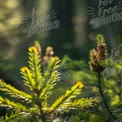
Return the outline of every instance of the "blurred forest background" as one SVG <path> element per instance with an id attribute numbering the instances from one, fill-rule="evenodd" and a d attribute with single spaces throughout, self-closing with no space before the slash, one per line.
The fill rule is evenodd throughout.
<path id="1" fill-rule="evenodd" d="M 62 60 L 65 55 L 69 55 L 72 60 L 84 60 L 88 65 L 89 55 L 89 50 L 95 46 L 96 35 L 100 33 L 104 35 L 106 42 L 108 45 L 109 53 L 109 57 L 112 48 L 116 48 L 121 43 L 122 27 L 122 21 L 120 21 L 102 26 L 94 30 L 90 24 L 89 25 L 88 7 L 97 6 L 98 1 L 96 0 L 40 0 L 0 0 L 0 77 L 4 79 L 7 82 L 14 84 L 13 81 L 17 81 L 21 80 L 19 70 L 22 66 L 26 65 L 27 55 L 27 50 L 29 46 L 33 45 L 34 41 L 37 40 L 40 42 L 43 50 L 48 46 L 52 46 L 54 49 L 54 55 L 59 56 Z M 49 15 L 54 10 L 56 14 L 55 20 L 59 20 L 60 24 L 59 28 L 44 32 L 35 33 L 30 37 L 26 37 L 27 35 L 24 30 L 26 30 L 28 26 L 24 23 L 24 19 L 31 16 L 34 8 L 38 8 L 39 12 L 39 16 L 43 18 Z M 83 66 L 77 66 L 82 67 Z"/>

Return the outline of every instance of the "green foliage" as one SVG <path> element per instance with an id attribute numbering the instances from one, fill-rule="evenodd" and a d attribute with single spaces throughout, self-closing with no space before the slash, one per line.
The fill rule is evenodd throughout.
<path id="1" fill-rule="evenodd" d="M 74 81 L 78 80 L 83 81 L 84 85 L 86 86 L 85 89 L 81 95 L 81 97 L 88 97 L 93 96 L 96 98 L 96 102 L 100 103 L 95 107 L 93 108 L 94 110 L 92 114 L 90 114 L 90 118 L 88 121 L 92 122 L 109 121 L 113 121 L 106 110 L 106 108 L 100 95 L 98 85 L 98 78 L 96 72 L 90 71 L 88 68 L 88 64 L 82 60 L 78 61 L 70 59 L 68 56 L 65 56 L 63 60 L 63 64 L 67 66 L 71 72 L 72 80 L 73 81 Z M 111 58 L 107 58 L 107 65 L 104 65 L 104 70 L 99 70 L 103 72 L 101 72 L 101 86 L 103 90 L 104 96 L 109 107 L 110 107 L 110 111 L 112 111 L 112 114 L 115 115 L 117 120 L 116 121 L 122 120 L 122 72 L 122 59 L 121 55 L 115 56 Z M 100 36 L 97 36 L 97 42 L 98 40 L 102 43 L 105 42 L 102 35 L 98 35 Z M 102 56 L 106 58 L 105 55 L 100 55 Z M 103 53 L 106 53 L 107 51 L 103 51 Z M 99 49 L 101 51 L 98 47 L 96 50 L 98 50 Z M 97 57 L 93 57 L 93 59 L 95 58 Z M 101 44 L 100 46 L 102 47 Z M 102 59 L 104 58 L 99 58 Z M 103 46 L 105 46 L 104 44 Z M 106 50 L 106 48 L 104 49 Z M 99 68 L 101 68 L 100 66 Z"/>
<path id="2" fill-rule="evenodd" d="M 71 98 L 72 100 L 75 96 L 76 98 L 76 95 L 80 94 L 81 89 L 83 86 L 84 85 L 80 82 L 76 82 L 78 83 L 71 88 L 71 89 L 66 91 L 65 94 L 60 97 L 55 101 L 51 107 L 51 111 L 57 110 L 56 109 L 57 107 L 60 111 L 62 109 L 63 110 L 68 108 L 69 107 L 73 107 L 77 106 L 78 107 L 79 106 L 80 108 L 80 103 L 84 101 L 82 99 L 76 100 L 78 101 L 71 102 Z M 90 98 L 89 100 L 90 104 L 92 100 L 93 103 L 93 99 L 92 98 L 90 102 Z M 85 105 L 84 107 L 86 107 Z"/>
<path id="3" fill-rule="evenodd" d="M 45 64 L 41 61 L 39 52 L 38 52 L 37 48 L 33 47 L 30 47 L 28 52 L 29 56 L 28 67 L 22 67 L 20 71 L 22 75 L 23 81 L 26 86 L 29 90 L 29 92 L 27 93 L 19 90 L 10 85 L 7 84 L 1 80 L 0 81 L 0 91 L 1 91 L 9 95 L 10 95 L 11 99 L 0 96 L 0 106 L 6 106 L 7 108 L 11 108 L 16 112 L 12 112 L 8 117 L 6 114 L 6 118 L 5 120 L 6 122 L 11 120 L 12 119 L 18 121 L 16 117 L 18 117 L 22 116 L 21 120 L 22 122 L 23 116 L 35 119 L 29 121 L 40 121 L 47 122 L 48 119 L 53 119 L 52 116 L 56 117 L 55 113 L 79 108 L 80 109 L 87 108 L 93 106 L 93 104 L 95 100 L 92 98 L 84 98 L 76 99 L 76 98 L 81 92 L 83 88 L 83 83 L 79 81 L 68 90 L 56 100 L 55 101 L 51 106 L 49 103 L 49 98 L 52 93 L 53 89 L 60 79 L 60 74 L 58 71 L 58 69 L 60 65 L 60 61 L 58 57 L 52 57 L 46 62 L 46 69 L 47 70 L 43 71 L 43 66 L 44 68 Z"/>
<path id="4" fill-rule="evenodd" d="M 104 35 L 98 34 L 96 40 L 97 38 L 97 43 L 104 43 L 105 40 L 103 36 Z"/>
<path id="5" fill-rule="evenodd" d="M 89 112 L 79 111 L 81 112 L 74 112 L 74 113 L 70 118 L 69 122 L 81 122 L 79 121 L 84 122 L 88 122 L 90 117 L 88 116 L 90 115 Z"/>
<path id="6" fill-rule="evenodd" d="M 110 106 L 112 106 L 113 109 L 114 107 L 113 112 L 117 117 L 117 118 L 121 118 L 122 120 L 122 111 L 121 113 L 122 109 L 122 72 L 121 74 L 122 70 L 122 64 L 121 59 L 122 61 L 121 57 L 116 57 L 116 59 L 109 59 L 109 64 L 107 68 L 105 70 L 102 75 L 103 75 L 104 79 L 103 78 L 104 82 L 104 89 L 105 93 L 108 97 L 109 98 Z"/>
<path id="7" fill-rule="evenodd" d="M 103 89 L 104 89 L 103 84 L 103 79 L 104 79 L 106 78 L 102 76 L 102 74 L 104 71 L 108 66 L 108 53 L 106 43 L 104 41 L 104 37 L 102 35 L 98 35 L 97 38 L 97 52 L 94 48 L 91 52 L 90 50 L 90 69 L 97 73 L 97 77 L 98 79 L 97 83 L 97 87 L 99 91 L 100 95 L 107 113 L 108 113 L 108 115 L 107 119 L 110 121 L 114 121 L 118 119 L 118 115 L 120 115 L 116 113 L 118 112 L 114 112 L 115 107 L 114 105 L 114 110 L 109 104 L 109 99 L 107 99 L 107 95 L 105 95 Z M 117 74 L 119 78 L 119 88 L 120 86 L 119 90 L 120 89 L 119 93 L 117 92 L 120 98 L 120 102 L 121 101 L 121 97 L 122 91 L 121 86 L 122 88 L 121 82 L 122 84 L 121 78 L 122 78 L 120 74 Z M 120 71 L 121 68 L 119 67 L 121 67 L 119 63 L 116 64 L 116 62 L 114 66 L 115 70 L 117 67 Z M 107 84 L 108 80 L 107 82 L 107 79 L 105 84 Z M 111 73 L 113 72 L 108 71 Z M 110 86 L 110 85 L 111 84 L 107 85 Z M 101 63 L 102 61 L 102 65 Z"/>

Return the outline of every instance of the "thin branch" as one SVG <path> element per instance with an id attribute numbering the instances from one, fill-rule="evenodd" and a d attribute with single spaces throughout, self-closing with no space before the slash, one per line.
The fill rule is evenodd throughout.
<path id="1" fill-rule="evenodd" d="M 118 85 L 120 89 L 119 92 L 119 98 L 121 102 L 122 99 L 122 80 L 120 79 L 122 79 L 121 75 L 117 76 L 119 77 L 119 80 Z"/>
<path id="2" fill-rule="evenodd" d="M 113 114 L 108 105 L 103 92 L 101 81 L 101 75 L 99 71 L 98 74 L 98 85 L 99 91 L 101 96 L 106 109 L 111 117 L 115 120 L 116 120 L 116 118 Z"/>

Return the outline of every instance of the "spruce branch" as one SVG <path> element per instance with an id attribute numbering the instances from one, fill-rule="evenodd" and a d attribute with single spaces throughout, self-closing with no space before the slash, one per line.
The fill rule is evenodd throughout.
<path id="1" fill-rule="evenodd" d="M 76 95 L 80 94 L 81 90 L 82 90 L 83 86 L 82 82 L 77 82 L 74 86 L 73 85 L 71 89 L 66 91 L 65 94 L 60 97 L 52 104 L 50 108 L 50 112 L 52 112 L 57 109 L 61 110 L 64 109 L 68 108 L 70 106 L 71 102 L 72 99 L 76 97 Z"/>
<path id="2" fill-rule="evenodd" d="M 15 103 L 15 102 L 10 100 L 6 98 L 4 98 L 0 96 L 0 101 L 1 105 L 4 104 L 2 105 L 7 105 L 8 107 L 12 107 L 21 111 L 28 111 L 28 109 L 20 103 Z"/>
<path id="3" fill-rule="evenodd" d="M 77 100 L 76 100 L 71 103 L 71 107 L 75 107 L 76 106 L 80 108 L 86 108 L 91 107 L 95 104 L 92 103 L 95 103 L 95 99 L 91 98 L 81 98 Z"/>
<path id="4" fill-rule="evenodd" d="M 107 67 L 108 63 L 108 53 L 106 44 L 104 38 L 100 33 L 97 37 L 97 49 L 92 49 L 90 52 L 90 60 L 89 64 L 90 70 L 91 70 L 97 73 L 98 77 L 98 86 L 97 86 L 99 90 L 99 92 L 100 94 L 106 109 L 111 117 L 112 117 L 112 119 L 116 120 L 116 118 L 113 114 L 108 105 L 104 95 L 102 86 L 101 81 L 101 72 Z"/>
<path id="5" fill-rule="evenodd" d="M 29 53 L 29 62 L 28 60 L 30 72 L 32 73 L 32 77 L 35 81 L 35 84 L 37 88 L 39 84 L 42 79 L 41 67 L 40 56 L 38 51 L 35 47 L 31 47 L 28 49 L 29 51 L 28 55 Z"/>
<path id="6" fill-rule="evenodd" d="M 12 98 L 13 97 L 14 97 L 18 99 L 23 100 L 27 102 L 31 102 L 32 98 L 32 96 L 27 93 L 24 92 L 19 90 L 12 86 L 8 84 L 7 84 L 0 79 L 0 83 L 2 87 L 1 86 L 0 91 L 6 92 L 6 94 L 10 94 Z"/>
<path id="7" fill-rule="evenodd" d="M 45 72 L 42 80 L 44 81 L 42 82 L 46 82 L 45 83 L 40 91 L 40 95 L 39 96 L 40 98 L 45 97 L 47 99 L 52 92 L 52 90 L 56 84 L 56 82 L 60 80 L 60 74 L 57 69 L 58 69 L 60 61 L 58 57 L 54 57 L 50 58 L 50 61 L 48 62 L 48 66 Z"/>
<path id="8" fill-rule="evenodd" d="M 29 67 L 25 66 L 20 69 L 20 72 L 22 76 L 24 84 L 25 85 L 30 89 L 30 94 L 26 93 L 27 92 L 20 91 L 10 85 L 7 84 L 0 80 L 0 90 L 11 96 L 9 97 L 14 97 L 18 99 L 17 103 L 14 99 L 13 101 L 8 98 L 5 98 L 0 96 L 0 105 L 6 106 L 15 110 L 16 111 L 18 111 L 20 115 L 24 115 L 22 114 L 33 116 L 38 119 L 44 121 L 42 122 L 47 122 L 48 116 L 50 119 L 53 112 L 60 110 L 64 111 L 67 109 L 77 109 L 78 107 L 81 109 L 83 108 L 92 106 L 94 102 L 94 99 L 89 98 L 73 99 L 75 98 L 80 94 L 83 87 L 84 86 L 82 82 L 78 82 L 74 85 L 70 88 L 72 89 L 66 91 L 65 94 L 60 97 L 50 106 L 48 102 L 49 102 L 48 99 L 52 93 L 54 87 L 58 82 L 60 79 L 60 74 L 58 70 L 60 66 L 60 59 L 57 57 L 53 57 L 53 48 L 49 47 L 47 48 L 46 53 L 46 60 L 41 60 L 42 56 L 39 56 L 42 54 L 40 46 L 37 42 L 34 48 L 34 46 L 29 48 L 28 50 L 29 60 L 28 58 L 28 63 Z M 47 66 L 45 71 L 43 72 L 42 68 L 46 65 Z M 17 115 L 12 115 L 13 118 Z M 8 117 L 6 120 L 7 121 Z"/>

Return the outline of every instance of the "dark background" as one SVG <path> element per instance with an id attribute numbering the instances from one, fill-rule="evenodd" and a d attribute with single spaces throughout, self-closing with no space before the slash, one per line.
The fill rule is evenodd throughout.
<path id="1" fill-rule="evenodd" d="M 109 57 L 112 48 L 116 48 L 122 43 L 121 39 L 122 31 L 122 20 L 102 26 L 96 29 L 93 29 L 89 22 L 91 18 L 88 14 L 88 7 L 92 7 L 97 8 L 98 6 L 98 0 L 61 0 L 16 0 L 0 0 L 0 69 L 1 73 L 0 77 L 10 82 L 12 81 L 9 79 L 20 80 L 20 76 L 19 69 L 23 66 L 27 64 L 27 50 L 29 46 L 33 45 L 34 41 L 37 40 L 40 42 L 44 53 L 46 47 L 50 45 L 54 48 L 55 55 L 59 56 L 62 59 L 64 55 L 68 55 L 74 60 L 84 60 L 86 63 L 89 59 L 89 50 L 95 46 L 96 35 L 100 33 L 104 35 L 106 42 L 108 45 L 109 53 Z M 54 10 L 56 12 L 56 16 L 54 20 L 60 20 L 60 26 L 58 29 L 54 29 L 46 32 L 41 32 L 34 34 L 31 38 L 26 38 L 26 33 L 22 32 L 28 27 L 23 24 L 23 18 L 28 17 L 32 15 L 32 10 L 37 6 L 40 10 L 40 17 L 47 16 L 50 12 Z M 116 2 L 112 6 L 116 5 L 120 0 L 116 0 Z M 41 14 L 42 11 L 42 16 Z"/>

